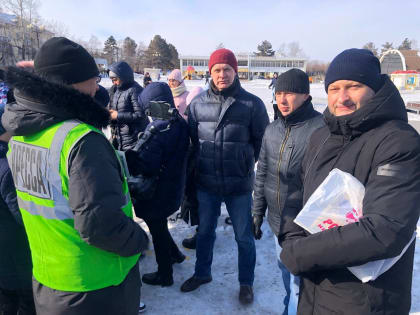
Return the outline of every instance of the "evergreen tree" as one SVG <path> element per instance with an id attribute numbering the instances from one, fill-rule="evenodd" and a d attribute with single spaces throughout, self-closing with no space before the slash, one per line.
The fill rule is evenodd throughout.
<path id="1" fill-rule="evenodd" d="M 386 43 L 382 45 L 381 54 L 382 54 L 387 51 L 393 49 L 394 49 L 393 44 L 394 43 L 387 42 Z"/>
<path id="2" fill-rule="evenodd" d="M 104 54 L 104 58 L 107 59 L 108 64 L 111 64 L 115 62 L 116 60 L 116 54 L 118 51 L 118 46 L 116 41 L 114 37 L 112 35 L 105 41 L 104 45 L 103 54 Z"/>
<path id="3" fill-rule="evenodd" d="M 145 53 L 145 63 L 148 67 L 157 68 L 164 70 L 168 70 L 173 68 L 171 61 L 171 52 L 169 47 L 165 39 L 164 39 L 159 35 L 155 35 L 151 41 Z"/>
<path id="4" fill-rule="evenodd" d="M 171 58 L 170 60 L 172 68 L 171 69 L 179 68 L 180 63 L 178 54 L 177 50 L 174 45 L 173 45 L 169 43 L 168 46 L 170 52 Z"/>
<path id="5" fill-rule="evenodd" d="M 129 37 L 126 37 L 123 42 L 122 49 L 122 59 L 126 61 L 133 69 L 135 68 L 136 58 L 136 51 L 137 45 L 135 41 Z"/>
<path id="6" fill-rule="evenodd" d="M 411 50 L 412 43 L 411 42 L 408 38 L 405 38 L 402 43 L 398 48 L 400 50 Z"/>
<path id="7" fill-rule="evenodd" d="M 255 53 L 256 55 L 261 56 L 273 56 L 274 54 L 274 50 L 272 49 L 272 45 L 269 41 L 265 40 L 258 46 L 257 47 L 258 52 Z"/>

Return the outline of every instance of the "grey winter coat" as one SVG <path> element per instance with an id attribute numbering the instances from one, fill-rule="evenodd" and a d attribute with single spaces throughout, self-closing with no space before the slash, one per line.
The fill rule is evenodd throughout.
<path id="1" fill-rule="evenodd" d="M 317 129 L 325 125 L 323 117 L 319 112 L 315 111 L 309 98 L 303 105 L 291 114 L 285 117 L 281 116 L 267 127 L 264 136 L 261 150 L 258 162 L 254 191 L 253 215 L 264 215 L 268 205 L 268 222 L 274 234 L 281 238 L 285 229 L 290 230 L 283 225 L 288 221 L 281 220 L 281 216 L 295 216 L 298 211 L 302 208 L 303 190 L 301 178 L 301 167 L 303 156 L 312 133 Z"/>
<path id="2" fill-rule="evenodd" d="M 239 195 L 251 192 L 253 187 L 255 161 L 258 160 L 263 135 L 269 120 L 264 103 L 256 96 L 244 90 L 241 86 L 238 78 L 226 91 L 219 92 L 213 87 L 194 98 L 188 108 L 188 120 L 192 144 L 197 155 L 197 182 L 200 189 L 223 195 Z"/>

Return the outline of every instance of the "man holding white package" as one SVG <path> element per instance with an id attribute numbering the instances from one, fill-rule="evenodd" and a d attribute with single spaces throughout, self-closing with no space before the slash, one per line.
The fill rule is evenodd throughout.
<path id="1" fill-rule="evenodd" d="M 416 229 L 420 210 L 418 203 L 420 199 L 420 136 L 408 123 L 404 102 L 395 86 L 386 75 L 381 75 L 379 60 L 367 49 L 350 49 L 344 51 L 334 58 L 326 74 L 325 87 L 328 94 L 328 107 L 324 113 L 327 126 L 314 132 L 303 161 L 304 204 L 335 167 L 354 176 L 364 185 L 363 216 L 356 222 L 310 235 L 296 225 L 288 230 L 282 244 L 281 259 L 291 273 L 301 276 L 301 290 L 297 314 L 364 314 L 409 314 L 411 300 L 411 289 L 415 241 L 411 244 L 399 260 L 387 271 L 371 282 L 363 283 L 346 268 L 369 262 L 398 256 L 410 241 Z"/>

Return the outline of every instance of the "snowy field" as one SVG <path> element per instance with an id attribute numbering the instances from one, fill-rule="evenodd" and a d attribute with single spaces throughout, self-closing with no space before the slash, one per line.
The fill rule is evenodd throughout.
<path id="1" fill-rule="evenodd" d="M 214 258 L 212 268 L 213 281 L 208 284 L 203 285 L 195 291 L 183 294 L 179 289 L 182 283 L 194 273 L 195 251 L 183 248 L 181 242 L 183 238 L 192 236 L 195 228 L 189 227 L 183 220 L 169 221 L 170 231 L 175 241 L 187 258 L 183 263 L 174 265 L 174 285 L 166 288 L 144 284 L 142 288 L 142 300 L 147 306 L 147 314 L 195 315 L 232 314 L 283 314 L 283 299 L 285 295 L 280 271 L 277 267 L 274 238 L 265 220 L 263 226 L 263 237 L 256 242 L 257 258 L 254 287 L 255 299 L 252 305 L 245 307 L 240 304 L 238 300 L 239 285 L 237 279 L 237 248 L 232 227 L 225 224 L 224 220 L 227 215 L 224 205 L 217 230 L 217 237 L 214 249 Z M 417 227 L 417 240 L 415 256 L 412 296 L 412 306 L 410 314 L 415 315 L 420 315 L 420 223 Z M 268 89 L 269 80 L 257 80 L 249 82 L 241 82 L 245 89 L 261 98 L 266 105 L 270 118 L 273 119 L 273 110 L 271 102 L 271 90 Z M 327 97 L 322 84 L 313 84 L 310 89 L 316 109 L 321 112 L 325 109 Z M 152 243 L 140 263 L 140 270 L 142 274 L 157 271 Z M 411 101 L 420 100 L 420 91 L 415 92 L 405 92 L 401 94 L 405 101 Z M 186 84 L 188 89 L 198 86 L 204 87 L 204 81 L 187 81 Z M 420 115 L 409 114 L 409 119 L 420 126 Z M 101 84 L 107 87 L 111 86 L 111 80 L 103 79 Z M 143 228 L 148 231 L 147 227 L 143 222 L 139 221 Z M 140 78 L 138 82 L 142 85 Z M 166 80 L 162 76 L 162 81 Z"/>

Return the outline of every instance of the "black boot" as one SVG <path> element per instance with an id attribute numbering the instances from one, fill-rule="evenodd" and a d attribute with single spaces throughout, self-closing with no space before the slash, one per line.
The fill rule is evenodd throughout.
<path id="1" fill-rule="evenodd" d="M 182 252 L 178 251 L 177 253 L 171 255 L 171 263 L 173 264 L 177 263 L 179 264 L 183 262 L 186 258 L 186 257 Z"/>
<path id="2" fill-rule="evenodd" d="M 173 279 L 172 275 L 164 276 L 162 275 L 158 272 L 154 272 L 152 273 L 144 274 L 142 278 L 142 281 L 147 284 L 152 285 L 161 285 L 162 287 L 169 286 L 173 285 Z"/>
<path id="3" fill-rule="evenodd" d="M 183 292 L 189 292 L 195 290 L 200 286 L 203 284 L 204 284 L 208 283 L 212 281 L 212 277 L 210 276 L 209 278 L 201 279 L 197 278 L 193 275 L 192 277 L 186 280 L 183 284 L 180 289 Z"/>
<path id="4" fill-rule="evenodd" d="M 196 246 L 197 232 L 191 238 L 187 238 L 182 241 L 182 245 L 186 248 L 191 249 L 196 249 Z"/>

